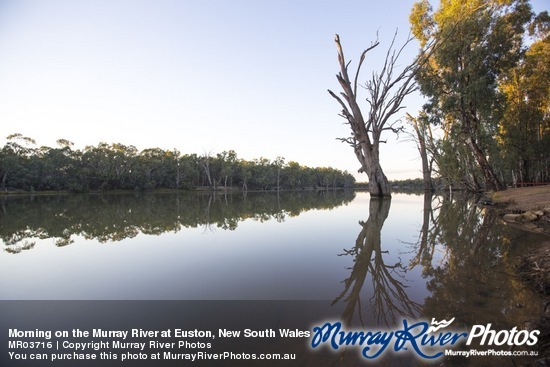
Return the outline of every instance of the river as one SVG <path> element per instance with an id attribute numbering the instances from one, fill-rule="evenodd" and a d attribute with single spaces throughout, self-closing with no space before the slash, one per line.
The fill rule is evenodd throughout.
<path id="1" fill-rule="evenodd" d="M 322 191 L 318 192 L 244 193 L 156 193 L 16 196 L 0 198 L 0 236 L 3 250 L 0 255 L 0 300 L 123 300 L 316 302 L 336 314 L 344 324 L 391 328 L 405 320 L 454 320 L 455 328 L 490 323 L 497 329 L 526 328 L 541 311 L 541 299 L 513 275 L 518 256 L 539 244 L 542 238 L 504 225 L 494 211 L 478 207 L 468 198 L 424 195 L 394 194 L 392 199 L 370 199 L 368 192 Z M 512 366 L 517 361 L 509 357 L 487 360 L 485 365 Z M 453 357 L 445 365 L 470 365 L 470 360 Z"/>

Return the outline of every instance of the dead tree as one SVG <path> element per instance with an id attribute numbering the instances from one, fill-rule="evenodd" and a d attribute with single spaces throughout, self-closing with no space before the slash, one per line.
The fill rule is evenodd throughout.
<path id="1" fill-rule="evenodd" d="M 361 165 L 359 172 L 364 172 L 368 175 L 370 195 L 378 197 L 391 196 L 390 185 L 381 167 L 379 147 L 383 132 L 389 130 L 395 133 L 399 133 L 403 127 L 396 127 L 396 121 L 389 120 L 405 106 L 401 106 L 404 98 L 418 89 L 414 79 L 419 64 L 417 58 L 399 73 L 395 74 L 397 62 L 403 50 L 413 40 L 410 36 L 400 49 L 393 49 L 397 34 L 396 31 L 386 54 L 383 69 L 379 72 L 373 72 L 371 78 L 363 85 L 367 94 L 366 100 L 368 106 L 367 113 L 365 118 L 357 100 L 357 90 L 359 74 L 367 53 L 379 45 L 378 40 L 362 52 L 353 80 L 348 76 L 348 68 L 351 62 L 346 62 L 339 36 L 336 35 L 335 40 L 338 52 L 338 60 L 340 67 L 340 71 L 337 75 L 337 79 L 342 89 L 340 96 L 329 90 L 331 96 L 337 100 L 342 108 L 341 116 L 345 118 L 350 127 L 352 133 L 350 137 L 338 139 L 353 147 L 356 156 Z"/>

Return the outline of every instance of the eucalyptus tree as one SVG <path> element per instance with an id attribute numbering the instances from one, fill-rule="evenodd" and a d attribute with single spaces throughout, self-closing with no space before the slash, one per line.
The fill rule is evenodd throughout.
<path id="1" fill-rule="evenodd" d="M 225 188 L 232 185 L 233 178 L 237 165 L 238 161 L 237 154 L 233 149 L 228 151 L 224 151 L 217 154 L 217 158 L 221 166 L 220 171 L 221 179 Z"/>
<path id="2" fill-rule="evenodd" d="M 276 172 L 276 189 L 279 190 L 281 189 L 281 184 L 282 172 L 284 168 L 285 164 L 285 161 L 283 157 L 278 156 L 272 163 L 274 165 Z"/>
<path id="3" fill-rule="evenodd" d="M 353 79 L 349 75 L 348 68 L 351 62 L 346 61 L 340 39 L 338 34 L 335 38 L 340 69 L 337 78 L 342 90 L 339 96 L 331 90 L 327 91 L 343 107 L 340 116 L 344 117 L 351 130 L 351 136 L 340 140 L 347 143 L 352 147 L 361 166 L 358 172 L 365 172 L 369 180 L 369 191 L 372 196 L 382 197 L 391 195 L 390 185 L 380 163 L 380 152 L 379 147 L 382 135 L 385 131 L 400 132 L 403 127 L 398 127 L 392 117 L 403 108 L 402 103 L 405 97 L 417 90 L 414 77 L 419 64 L 420 57 L 397 73 L 397 63 L 405 47 L 413 40 L 409 37 L 400 49 L 394 49 L 397 31 L 386 54 L 381 72 L 374 71 L 370 79 L 363 85 L 366 92 L 367 109 L 365 115 L 358 102 L 358 87 L 361 68 L 368 52 L 379 46 L 378 40 L 362 52 Z"/>
<path id="4" fill-rule="evenodd" d="M 288 183 L 290 187 L 295 188 L 299 188 L 301 185 L 301 174 L 302 168 L 299 163 L 294 161 L 289 161 L 283 169 L 283 175 L 285 176 Z"/>
<path id="5" fill-rule="evenodd" d="M 436 122 L 442 124 L 446 134 L 455 143 L 466 146 L 475 164 L 476 172 L 467 172 L 476 183 L 478 174 L 482 179 L 484 187 L 491 190 L 499 190 L 506 187 L 495 168 L 498 158 L 494 140 L 500 115 L 501 103 L 497 87 L 499 79 L 511 68 L 515 66 L 522 55 L 525 26 L 533 16 L 528 0 L 448 0 L 440 2 L 439 7 L 435 12 L 427 0 L 422 0 L 414 5 L 410 17 L 413 33 L 422 45 L 436 41 L 438 46 L 422 66 L 416 78 L 420 86 L 421 91 L 429 100 L 427 109 Z"/>
<path id="6" fill-rule="evenodd" d="M 499 123 L 498 145 L 507 167 L 511 174 L 511 181 L 515 183 L 520 182 L 546 181 L 550 180 L 550 17 L 547 11 L 537 16 L 530 26 L 530 35 L 535 38 L 530 45 L 520 63 L 506 74 L 499 85 L 499 89 L 504 96 L 505 102 L 504 114 Z"/>
<path id="7" fill-rule="evenodd" d="M 29 163 L 36 150 L 36 141 L 19 133 L 11 134 L 6 138 L 7 142 L 0 152 L 0 189 L 4 190 L 10 188 L 14 188 L 23 187 L 28 190 L 32 185 L 31 177 L 32 173 L 29 168 Z"/>
<path id="8" fill-rule="evenodd" d="M 260 157 L 252 161 L 252 172 L 251 183 L 257 188 L 263 190 L 268 190 L 276 185 L 276 173 L 275 167 L 269 159 L 264 157 Z"/>
<path id="9" fill-rule="evenodd" d="M 52 148 L 44 146 L 39 148 L 33 158 L 34 163 L 31 167 L 35 172 L 36 179 L 35 184 L 37 185 L 36 189 L 41 190 L 63 190 L 76 187 L 75 172 L 75 166 L 77 157 L 71 149 L 72 143 L 60 138 L 57 142 L 60 148 Z"/>
<path id="10" fill-rule="evenodd" d="M 202 168 L 207 179 L 207 183 L 210 188 L 215 188 L 215 183 L 212 177 L 211 171 L 211 163 L 213 159 L 212 155 L 209 151 L 209 153 L 205 153 L 201 156 L 199 161 Z"/>
<path id="11" fill-rule="evenodd" d="M 139 163 L 138 167 L 139 171 L 138 177 L 139 179 L 139 183 L 137 187 L 148 189 L 154 189 L 158 187 L 173 187 L 173 183 L 174 181 L 171 176 L 175 176 L 174 170 L 171 166 L 176 159 L 173 156 L 171 151 L 166 151 L 159 148 L 149 148 L 141 151 L 137 158 Z"/>

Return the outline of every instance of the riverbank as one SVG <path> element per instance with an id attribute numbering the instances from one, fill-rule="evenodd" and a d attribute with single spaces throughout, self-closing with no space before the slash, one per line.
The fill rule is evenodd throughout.
<path id="1" fill-rule="evenodd" d="M 516 188 L 494 193 L 491 199 L 499 208 L 506 224 L 515 226 L 524 230 L 550 236 L 550 186 Z M 545 366 L 550 364 L 550 240 L 541 243 L 537 250 L 522 256 L 516 269 L 517 274 L 530 288 L 543 295 L 543 313 L 533 327 L 541 331 L 538 348 L 541 353 L 538 360 L 531 366 Z"/>
<path id="2" fill-rule="evenodd" d="M 549 235 L 550 237 L 550 185 L 545 186 L 516 188 L 509 189 L 493 193 L 492 200 L 500 209 L 504 220 L 507 224 L 515 226 L 527 231 Z"/>

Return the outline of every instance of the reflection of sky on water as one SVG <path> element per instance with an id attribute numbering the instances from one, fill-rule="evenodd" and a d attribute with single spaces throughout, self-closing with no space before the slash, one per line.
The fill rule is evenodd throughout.
<path id="1" fill-rule="evenodd" d="M 72 244 L 56 248 L 54 238 L 38 240 L 33 248 L 16 254 L 0 251 L 0 299 L 4 299 L 233 300 L 283 300 L 284 308 L 277 302 L 244 303 L 240 302 L 191 302 L 192 308 L 197 307 L 190 316 L 177 305 L 177 314 L 202 325 L 214 315 L 226 319 L 227 307 L 249 306 L 238 310 L 235 324 L 249 326 L 256 310 L 261 310 L 270 327 L 292 319 L 307 324 L 308 320 L 339 320 L 345 325 L 376 330 L 401 326 L 404 319 L 441 320 L 455 318 L 454 326 L 465 330 L 473 325 L 490 323 L 502 329 L 524 328 L 542 311 L 540 298 L 509 272 L 516 258 L 542 239 L 499 224 L 496 213 L 468 204 L 467 200 L 434 198 L 432 217 L 424 216 L 424 206 L 429 207 L 430 201 L 421 196 L 394 194 L 389 207 L 388 201 L 371 200 L 367 193 L 357 193 L 353 202 L 327 210 L 311 209 L 277 223 L 272 215 L 262 216 L 270 219 L 263 222 L 250 219 L 239 222 L 236 230 L 225 230 L 215 225 L 188 227 L 173 232 L 173 212 L 166 209 L 170 201 L 155 206 L 147 204 L 138 210 L 135 203 L 112 205 L 117 211 L 131 207 L 141 214 L 140 218 L 112 216 L 113 211 L 97 211 L 98 221 L 84 221 L 78 216 L 69 216 L 74 229 L 83 224 L 98 224 L 86 227 L 88 236 L 103 238 L 118 237 L 136 232 L 125 226 L 147 227 L 152 223 L 160 228 L 159 235 L 139 234 L 132 238 L 103 243 L 74 235 Z M 39 233 L 42 225 L 46 233 L 58 233 L 69 226 L 64 223 L 59 228 L 40 217 L 30 215 L 15 222 Z M 151 316 L 144 317 L 143 307 L 136 309 L 134 304 L 120 306 L 122 311 L 112 317 L 118 322 L 131 316 L 147 323 Z M 516 361 L 503 357 L 492 359 L 486 366 L 513 367 Z M 79 321 L 87 319 L 90 312 L 70 302 L 63 309 L 75 307 Z M 383 360 L 385 365 L 417 365 L 399 355 L 394 364 L 392 359 Z M 0 238 L 12 238 L 6 222 L 0 222 Z M 7 312 L 10 323 L 13 315 L 30 322 L 26 311 Z M 167 214 L 164 221 L 154 222 L 149 213 Z M 297 314 L 295 307 L 299 300 L 306 301 L 305 309 Z M 171 322 L 178 317 L 161 311 L 160 316 Z M 120 232 L 101 231 L 112 222 Z M 73 310 L 56 312 L 65 319 Z M 212 209 L 214 223 L 221 220 Z M 138 303 L 142 305 L 159 304 L 154 302 Z M 65 202 L 56 209 L 68 207 Z M 38 314 L 45 312 L 38 305 Z M 172 232 L 161 232 L 171 227 Z"/>
<path id="2" fill-rule="evenodd" d="M 349 277 L 353 256 L 336 256 L 354 245 L 361 228 L 358 221 L 366 221 L 369 216 L 369 194 L 359 192 L 352 203 L 330 210 L 311 210 L 294 217 L 287 217 L 285 222 L 244 220 L 234 232 L 213 227 L 183 228 L 177 233 L 168 232 L 158 236 L 142 235 L 112 243 L 101 243 L 75 236 L 73 244 L 63 247 L 55 247 L 52 240 L 38 240 L 34 249 L 14 255 L 5 253 L 0 256 L 1 299 L 223 299 L 332 300 L 341 292 L 343 280 Z M 382 229 L 382 249 L 390 252 L 383 257 L 386 264 L 393 264 L 400 260 L 407 265 L 412 250 L 404 242 L 415 242 L 422 220 L 422 196 L 393 195 L 389 216 Z M 426 295 L 425 280 L 420 277 L 420 267 L 407 272 L 407 292 L 413 301 L 422 302 Z M 370 294 L 372 285 L 367 279 L 363 288 L 364 294 Z"/>

